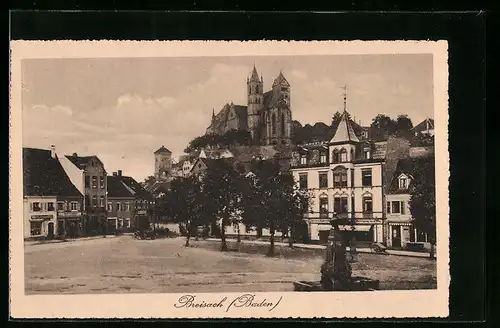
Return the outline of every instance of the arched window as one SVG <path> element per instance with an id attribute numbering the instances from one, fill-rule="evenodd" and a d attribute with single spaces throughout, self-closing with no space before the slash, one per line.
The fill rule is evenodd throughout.
<path id="1" fill-rule="evenodd" d="M 254 92 L 259 93 L 259 87 L 260 86 L 256 85 L 256 91 Z"/>
<path id="2" fill-rule="evenodd" d="M 276 116 L 274 112 L 272 115 L 271 122 L 272 134 L 276 134 Z"/>
<path id="3" fill-rule="evenodd" d="M 340 152 L 340 158 L 341 162 L 347 162 L 347 150 L 344 148 L 342 148 Z"/>
<path id="4" fill-rule="evenodd" d="M 283 112 L 281 115 L 280 128 L 281 137 L 282 136 L 286 135 L 285 134 L 285 116 Z"/>
<path id="5" fill-rule="evenodd" d="M 355 154 L 354 149 L 351 149 L 350 154 L 350 161 L 354 161 L 355 157 Z"/>
<path id="6" fill-rule="evenodd" d="M 336 163 L 340 161 L 340 154 L 338 150 L 339 149 L 334 149 L 332 153 L 332 163 Z"/>

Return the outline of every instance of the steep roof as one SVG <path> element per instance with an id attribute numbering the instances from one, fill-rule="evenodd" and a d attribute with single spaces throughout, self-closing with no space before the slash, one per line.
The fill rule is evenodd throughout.
<path id="1" fill-rule="evenodd" d="M 348 142 L 350 141 L 359 142 L 359 140 L 354 131 L 350 121 L 347 118 L 347 113 L 348 112 L 344 111 L 341 120 L 333 137 L 330 141 L 331 143 Z"/>
<path id="2" fill-rule="evenodd" d="M 414 127 L 413 128 L 412 130 L 417 132 L 424 131 L 430 129 L 434 129 L 434 120 L 435 119 L 427 118 L 421 122 Z"/>
<path id="3" fill-rule="evenodd" d="M 396 168 L 393 175 L 392 175 L 389 187 L 388 193 L 393 194 L 400 194 L 402 193 L 406 194 L 410 191 L 406 189 L 402 190 L 399 187 L 398 178 L 401 174 L 405 174 L 411 176 L 415 168 L 422 164 L 425 161 L 429 161 L 430 156 L 421 156 L 423 157 L 411 158 L 403 158 L 398 161 Z"/>
<path id="4" fill-rule="evenodd" d="M 253 67 L 252 74 L 250 78 L 250 82 L 260 82 L 259 78 L 255 65 Z"/>
<path id="5" fill-rule="evenodd" d="M 284 76 L 281 70 L 278 76 L 274 81 L 273 83 L 273 87 L 277 86 L 278 85 L 283 85 L 290 86 L 290 85 Z"/>
<path id="6" fill-rule="evenodd" d="M 81 169 L 85 169 L 89 163 L 92 158 L 98 158 L 95 156 L 80 156 L 70 155 L 72 156 L 66 155 L 68 156 L 64 156 L 68 159 L 76 166 Z"/>
<path id="7" fill-rule="evenodd" d="M 134 194 L 129 190 L 119 177 L 115 176 L 107 176 L 107 188 L 108 196 L 109 198 L 120 197 L 125 197 L 134 198 Z"/>
<path id="8" fill-rule="evenodd" d="M 152 194 L 147 191 L 144 187 L 133 178 L 128 176 L 119 176 L 120 180 L 131 189 L 135 192 L 135 197 L 143 199 L 149 200 L 153 198 Z"/>
<path id="9" fill-rule="evenodd" d="M 65 172 L 58 159 L 51 156 L 51 151 L 42 149 L 30 148 L 23 148 L 23 182 L 24 196 L 40 196 L 77 197 L 84 197 L 73 184 Z"/>
<path id="10" fill-rule="evenodd" d="M 159 149 L 154 152 L 154 154 L 162 153 L 166 153 L 171 154 L 171 151 L 166 148 L 166 147 L 162 145 Z"/>

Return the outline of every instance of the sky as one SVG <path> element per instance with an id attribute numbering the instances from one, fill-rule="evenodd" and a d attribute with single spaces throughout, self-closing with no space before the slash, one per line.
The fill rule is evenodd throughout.
<path id="1" fill-rule="evenodd" d="M 154 152 L 163 145 L 172 151 L 174 159 L 179 157 L 191 139 L 204 133 L 210 122 L 213 108 L 216 113 L 227 103 L 247 105 L 246 80 L 255 64 L 259 74 L 263 76 L 265 92 L 269 89 L 281 70 L 291 86 L 291 102 L 292 118 L 303 124 L 322 122 L 329 124 L 334 113 L 343 109 L 343 86 L 347 85 L 347 110 L 356 121 L 368 126 L 376 115 L 385 114 L 393 118 L 407 113 L 415 125 L 428 117 L 433 117 L 433 61 L 431 53 L 414 55 L 349 55 L 293 56 L 124 58 L 88 58 L 23 59 L 22 67 L 23 146 L 48 149 L 55 144 L 58 155 L 97 155 L 103 162 L 108 173 L 120 170 L 139 181 L 154 173 Z"/>

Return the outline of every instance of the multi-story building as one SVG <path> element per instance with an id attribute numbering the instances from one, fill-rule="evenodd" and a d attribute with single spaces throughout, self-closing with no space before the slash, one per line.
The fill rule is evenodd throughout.
<path id="1" fill-rule="evenodd" d="M 23 148 L 23 172 L 24 206 L 24 237 L 53 237 L 57 235 L 75 237 L 81 234 L 82 217 L 81 211 L 83 196 L 72 183 L 59 162 L 53 145 L 50 150 L 27 148 Z"/>
<path id="2" fill-rule="evenodd" d="M 139 183 L 131 177 L 123 175 L 121 170 L 118 170 L 113 176 L 121 182 L 128 190 L 133 197 L 131 205 L 131 222 L 130 227 L 137 229 L 144 229 L 150 226 L 155 220 L 154 216 L 156 204 L 154 196 L 149 192 Z"/>
<path id="3" fill-rule="evenodd" d="M 105 233 L 108 227 L 107 218 L 107 185 L 106 178 L 107 174 L 103 164 L 97 156 L 79 156 L 75 153 L 70 156 L 61 156 L 59 160 L 66 173 L 77 188 L 84 196 L 83 210 L 84 214 L 84 223 L 83 228 L 86 234 L 94 234 Z"/>
<path id="4" fill-rule="evenodd" d="M 389 232 L 387 240 L 387 246 L 394 248 L 407 248 L 410 244 L 419 245 L 425 248 L 430 248 L 426 233 L 420 230 L 412 224 L 413 219 L 410 208 L 410 187 L 414 179 L 412 173 L 417 166 L 423 161 L 428 160 L 428 155 L 404 158 L 398 161 L 397 167 L 391 180 L 388 181 L 389 185 L 388 191 L 386 197 L 386 210 L 388 230 Z"/>
<path id="5" fill-rule="evenodd" d="M 360 140 L 354 132 L 345 110 L 333 138 L 327 142 L 320 142 L 309 145 L 299 146 L 292 156 L 291 170 L 301 189 L 306 189 L 310 192 L 312 199 L 309 212 L 305 218 L 307 222 L 311 241 L 326 241 L 331 226 L 329 221 L 335 217 L 347 219 L 352 224 L 341 226 L 342 230 L 348 231 L 355 236 L 358 241 L 382 241 L 384 237 L 383 227 L 384 209 L 383 178 L 385 159 L 385 150 L 381 150 L 378 144 L 364 140 Z"/>
<path id="6" fill-rule="evenodd" d="M 113 172 L 113 176 L 107 176 L 107 184 L 108 192 L 107 203 L 108 225 L 107 232 L 113 232 L 119 229 L 130 228 L 134 213 L 134 199 L 135 201 L 134 193 L 125 183 L 121 181 L 121 176 L 118 176 L 118 172 Z"/>

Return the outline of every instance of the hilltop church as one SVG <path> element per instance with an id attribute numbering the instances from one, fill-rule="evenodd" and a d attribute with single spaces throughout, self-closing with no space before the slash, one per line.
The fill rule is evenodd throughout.
<path id="1" fill-rule="evenodd" d="M 264 92 L 263 79 L 258 73 L 254 65 L 250 78 L 247 78 L 247 105 L 236 105 L 232 103 L 224 105 L 217 115 L 213 112 L 210 126 L 206 129 L 206 134 L 216 134 L 220 135 L 232 130 L 244 130 L 249 131 L 253 141 L 261 145 L 291 145 L 291 139 L 292 117 L 290 103 L 290 85 L 281 71 L 278 76 L 273 82 L 271 90 Z"/>

